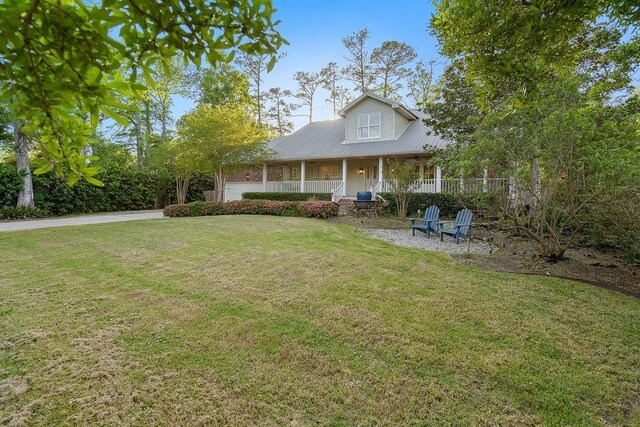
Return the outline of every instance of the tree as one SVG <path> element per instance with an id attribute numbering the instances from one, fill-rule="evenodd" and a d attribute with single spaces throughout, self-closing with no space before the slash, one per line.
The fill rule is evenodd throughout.
<path id="1" fill-rule="evenodd" d="M 92 3 L 81 0 L 58 1 L 50 0 L 31 0 L 0 3 L 0 78 L 8 87 L 3 96 L 19 119 L 25 123 L 22 128 L 37 145 L 42 155 L 44 166 L 38 169 L 38 174 L 54 169 L 59 176 L 67 175 L 71 185 L 81 177 L 98 184 L 94 176 L 98 171 L 87 163 L 82 149 L 89 143 L 101 112 L 123 123 L 124 119 L 116 112 L 121 106 L 117 99 L 118 94 L 126 96 L 142 81 L 149 83 L 158 65 L 167 66 L 169 59 L 179 53 L 185 61 L 199 64 L 203 56 L 214 65 L 232 60 L 231 49 L 237 48 L 248 53 L 275 55 L 279 47 L 285 42 L 274 28 L 277 23 L 272 20 L 273 8 L 270 1 L 262 0 L 226 0 L 189 5 L 179 0 L 166 0 L 159 6 L 155 0 L 114 0 Z M 90 121 L 82 120 L 84 114 L 90 115 Z"/>
<path id="2" fill-rule="evenodd" d="M 157 119 L 160 125 L 160 140 L 164 143 L 169 140 L 169 128 L 173 121 L 170 109 L 173 103 L 173 97 L 177 95 L 185 95 L 187 92 L 186 71 L 176 58 L 172 58 L 168 63 L 166 68 L 161 66 L 157 71 L 149 87 L 149 101 L 157 106 Z M 151 105 L 147 105 L 147 110 L 150 114 Z"/>
<path id="3" fill-rule="evenodd" d="M 293 76 L 298 86 L 298 90 L 295 92 L 294 96 L 301 101 L 302 106 L 306 106 L 308 109 L 308 114 L 306 115 L 309 119 L 309 122 L 312 122 L 313 114 L 313 105 L 315 93 L 322 83 L 322 79 L 319 73 L 314 72 L 298 71 Z"/>
<path id="4" fill-rule="evenodd" d="M 517 95 L 506 96 L 482 121 L 477 131 L 478 145 L 469 147 L 463 159 L 473 158 L 478 165 L 486 165 L 511 177 L 512 194 L 502 194 L 501 203 L 494 204 L 507 219 L 535 243 L 540 254 L 550 259 L 562 259 L 575 238 L 590 222 L 587 213 L 599 204 L 610 205 L 615 202 L 610 189 L 624 187 L 631 183 L 631 165 L 640 161 L 640 148 L 637 135 L 633 132 L 637 127 L 636 119 L 640 105 L 638 100 L 630 100 L 630 105 L 608 106 L 593 104 L 585 93 L 578 90 L 583 83 L 576 76 L 568 75 L 538 86 L 539 96 L 520 107 Z M 630 109 L 635 113 L 626 117 L 614 112 Z"/>
<path id="5" fill-rule="evenodd" d="M 604 23 L 594 24 L 559 5 L 548 5 L 543 22 L 534 16 L 540 12 L 532 2 L 496 10 L 493 4 L 479 12 L 470 9 L 448 10 L 455 1 L 442 4 L 444 16 L 434 18 L 434 28 L 453 63 L 445 72 L 439 88 L 440 98 L 427 107 L 427 122 L 438 133 L 455 142 L 445 153 L 447 170 L 462 176 L 477 173 L 480 168 L 487 167 L 510 178 L 509 190 L 493 201 L 487 208 L 496 209 L 534 242 L 540 254 L 551 260 L 561 259 L 576 235 L 587 227 L 593 229 L 598 217 L 592 213 L 619 206 L 620 194 L 626 194 L 627 200 L 634 200 L 639 180 L 631 165 L 640 163 L 640 147 L 638 135 L 638 99 L 630 92 L 631 73 L 639 58 L 632 42 L 623 37 L 623 31 Z M 533 27 L 540 31 L 534 36 L 543 40 L 525 44 Z M 453 15 L 458 19 L 456 29 L 442 24 L 451 20 Z M 490 19 L 479 19 L 487 10 L 494 12 Z M 523 16 L 532 16 L 532 22 L 526 25 Z M 514 40 L 512 31 L 522 35 L 522 39 Z M 616 212 L 632 212 L 627 206 Z M 620 241 L 631 233 L 620 233 Z M 505 40 L 513 41 L 514 45 L 504 44 Z"/>
<path id="6" fill-rule="evenodd" d="M 400 89 L 403 87 L 401 80 L 405 78 L 409 75 L 410 71 L 406 66 L 413 61 L 417 55 L 413 47 L 405 43 L 396 41 L 384 41 L 380 47 L 374 49 L 371 55 L 371 61 L 374 67 L 376 78 L 379 82 L 377 90 L 382 96 L 390 98 L 398 98 Z"/>
<path id="7" fill-rule="evenodd" d="M 336 62 L 331 62 L 319 72 L 322 80 L 321 85 L 330 94 L 326 101 L 332 104 L 334 119 L 337 115 L 337 112 L 343 108 L 348 99 L 348 90 L 340 85 L 339 83 L 341 79 L 341 74 Z"/>
<path id="8" fill-rule="evenodd" d="M 437 98 L 425 105 L 426 118 L 424 120 L 425 124 L 431 128 L 432 132 L 454 143 L 459 147 L 475 143 L 475 132 L 483 114 L 478 106 L 479 86 L 466 76 L 463 64 L 456 61 L 446 67 L 438 83 Z"/>
<path id="9" fill-rule="evenodd" d="M 389 186 L 389 190 L 395 200 L 398 211 L 398 216 L 401 218 L 405 218 L 407 213 L 409 199 L 415 188 L 415 182 L 414 167 L 411 163 L 391 160 L 387 160 L 386 178 Z"/>
<path id="10" fill-rule="evenodd" d="M 253 107 L 253 101 L 250 94 L 250 84 L 247 75 L 233 68 L 227 64 L 222 64 L 216 68 L 206 68 L 199 71 L 193 78 L 192 96 L 196 99 L 199 104 L 208 104 L 212 106 L 244 106 L 247 108 Z"/>
<path id="11" fill-rule="evenodd" d="M 216 177 L 215 200 L 222 202 L 227 175 L 236 170 L 263 163 L 270 154 L 266 146 L 266 142 L 271 136 L 264 127 L 255 122 L 247 111 L 240 107 L 210 106 L 206 104 L 202 104 L 179 120 L 177 145 L 180 156 L 190 166 L 186 170 L 212 171 Z"/>
<path id="12" fill-rule="evenodd" d="M 636 27 L 640 19 L 640 13 L 635 2 L 628 1 L 618 2 L 611 0 L 598 1 L 592 0 L 576 2 L 548 2 L 540 0 L 520 1 L 511 3 L 457 0 L 436 3 L 436 13 L 432 15 L 431 26 L 441 46 L 441 52 L 451 58 L 463 59 L 469 69 L 470 74 L 481 79 L 489 91 L 504 78 L 518 80 L 522 92 L 534 90 L 538 81 L 546 81 L 554 75 L 553 69 L 564 65 L 572 66 L 576 57 L 583 54 L 583 46 L 574 40 L 596 21 L 601 20 L 615 22 L 623 34 Z M 640 37 L 636 31 L 632 31 L 627 40 L 619 45 L 618 55 L 638 55 Z"/>
<path id="13" fill-rule="evenodd" d="M 343 70 L 345 78 L 355 84 L 355 91 L 361 93 L 369 92 L 374 85 L 375 79 L 375 75 L 373 71 L 370 54 L 365 45 L 370 37 L 369 30 L 365 28 L 354 33 L 350 37 L 343 38 L 342 42 L 348 53 L 345 57 L 348 64 Z"/>
<path id="14" fill-rule="evenodd" d="M 266 118 L 273 122 L 276 132 L 280 136 L 290 133 L 293 129 L 293 123 L 290 119 L 292 115 L 292 110 L 298 109 L 298 105 L 288 102 L 288 99 L 293 96 L 291 90 L 283 90 L 278 87 L 275 87 L 268 90 L 265 95 L 266 100 L 270 103 L 266 113 Z"/>
<path id="15" fill-rule="evenodd" d="M 418 108 L 423 109 L 436 98 L 436 84 L 434 84 L 434 67 L 436 63 L 434 59 L 426 63 L 419 61 L 414 70 L 409 75 L 407 86 L 408 86 L 410 96 L 413 100 L 414 105 Z"/>
<path id="16" fill-rule="evenodd" d="M 236 63 L 241 70 L 245 73 L 252 85 L 254 90 L 254 96 L 258 123 L 262 125 L 262 119 L 264 107 L 264 103 L 262 101 L 264 95 L 262 90 L 263 74 L 272 68 L 275 62 L 283 58 L 287 53 L 282 53 L 276 56 L 264 54 L 260 54 L 256 55 L 248 53 L 243 53 L 236 59 Z"/>

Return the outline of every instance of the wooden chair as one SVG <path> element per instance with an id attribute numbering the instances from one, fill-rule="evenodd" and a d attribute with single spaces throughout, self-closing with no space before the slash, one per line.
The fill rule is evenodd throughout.
<path id="1" fill-rule="evenodd" d="M 459 244 L 460 238 L 468 238 L 470 234 L 473 214 L 469 209 L 462 209 L 457 213 L 455 221 L 453 222 L 453 226 L 448 228 L 443 225 L 452 222 L 439 222 L 439 232 L 441 241 L 443 241 L 443 237 L 445 234 L 456 238 L 456 244 Z"/>
<path id="2" fill-rule="evenodd" d="M 424 233 L 429 237 L 431 232 L 437 233 L 439 220 L 440 210 L 437 206 L 433 205 L 426 209 L 425 214 L 421 222 L 416 222 L 420 219 L 410 219 L 411 223 L 412 231 L 414 237 L 416 229 L 417 230 Z"/>

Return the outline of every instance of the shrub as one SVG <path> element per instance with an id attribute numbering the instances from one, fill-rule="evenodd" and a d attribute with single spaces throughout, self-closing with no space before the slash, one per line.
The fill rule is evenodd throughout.
<path id="1" fill-rule="evenodd" d="M 314 200 L 331 201 L 332 195 L 331 193 L 313 193 L 309 192 L 301 193 L 277 192 L 246 192 L 242 194 L 243 200 L 260 200 L 283 201 L 307 201 Z"/>
<path id="2" fill-rule="evenodd" d="M 426 208 L 432 205 L 437 205 L 440 209 L 441 215 L 445 217 L 453 217 L 463 207 L 457 197 L 451 194 L 443 193 L 414 193 L 409 196 L 408 206 L 407 211 L 408 215 L 417 215 L 418 210 L 424 212 Z M 393 197 L 390 193 L 379 193 L 382 197 L 389 201 L 389 205 L 384 208 L 385 213 L 393 215 L 397 215 L 397 208 L 396 203 Z"/>
<path id="3" fill-rule="evenodd" d="M 40 175 L 33 175 L 34 197 L 37 207 L 53 215 L 63 215 L 77 213 L 104 212 L 110 211 L 152 209 L 162 207 L 176 199 L 174 182 L 170 177 L 150 170 L 140 170 L 136 165 L 121 165 L 109 163 L 103 166 L 98 178 L 104 182 L 104 187 L 97 187 L 81 180 L 71 187 L 51 173 Z M 15 205 L 21 186 L 21 180 L 14 167 L 0 162 L 0 207 L 11 207 Z M 189 189 L 188 201 L 204 200 L 203 191 L 213 188 L 213 174 L 197 174 L 192 178 Z"/>
<path id="4" fill-rule="evenodd" d="M 0 220 L 13 220 L 26 219 L 41 218 L 47 216 L 46 212 L 42 210 L 37 208 L 17 207 L 4 207 L 0 209 Z"/>
<path id="5" fill-rule="evenodd" d="M 243 200 L 224 203 L 220 202 L 195 202 L 187 204 L 177 204 L 164 207 L 164 216 L 171 217 L 183 217 L 187 216 L 253 214 L 283 216 L 301 216 L 313 218 L 329 218 L 338 214 L 338 204 L 324 201 L 306 202 L 272 201 L 270 200 Z"/>
<path id="6" fill-rule="evenodd" d="M 304 202 L 300 203 L 300 210 L 303 216 L 317 218 L 325 218 L 334 217 L 338 215 L 339 206 L 337 203 L 322 201 L 315 201 L 311 202 Z"/>

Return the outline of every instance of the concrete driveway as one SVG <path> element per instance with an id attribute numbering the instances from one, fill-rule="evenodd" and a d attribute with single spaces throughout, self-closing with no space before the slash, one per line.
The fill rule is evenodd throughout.
<path id="1" fill-rule="evenodd" d="M 90 224 L 96 224 L 127 221 L 162 218 L 163 216 L 162 210 L 150 210 L 146 211 L 136 211 L 118 212 L 99 214 L 93 214 L 60 218 L 28 220 L 22 221 L 0 221 L 0 232 L 18 231 L 25 230 L 55 227 L 70 226 Z"/>

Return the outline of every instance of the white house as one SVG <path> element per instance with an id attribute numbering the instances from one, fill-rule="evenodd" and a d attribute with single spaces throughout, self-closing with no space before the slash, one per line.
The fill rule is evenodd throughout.
<path id="1" fill-rule="evenodd" d="M 354 197 L 358 191 L 386 192 L 389 186 L 385 180 L 385 167 L 388 159 L 411 162 L 414 166 L 416 180 L 413 190 L 417 192 L 446 192 L 459 191 L 462 186 L 486 186 L 499 184 L 499 180 L 484 177 L 474 181 L 455 179 L 444 179 L 439 168 L 428 164 L 428 155 L 424 149 L 426 145 L 438 148 L 446 148 L 447 142 L 438 136 L 430 135 L 429 129 L 424 123 L 422 113 L 410 109 L 394 101 L 375 94 L 365 93 L 339 111 L 340 119 L 312 122 L 290 135 L 269 142 L 276 155 L 262 169 L 261 174 L 255 170 L 232 176 L 226 186 L 225 200 L 239 200 L 244 191 L 332 193 L 335 201 L 345 197 Z"/>

